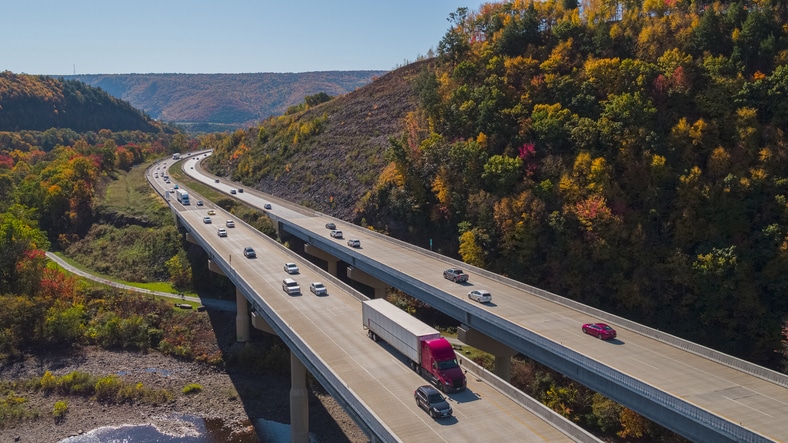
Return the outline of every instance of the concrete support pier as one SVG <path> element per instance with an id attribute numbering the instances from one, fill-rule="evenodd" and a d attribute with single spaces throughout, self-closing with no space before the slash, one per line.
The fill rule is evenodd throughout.
<path id="1" fill-rule="evenodd" d="M 290 407 L 291 443 L 309 443 L 309 423 L 308 398 L 306 386 L 306 369 L 304 365 L 295 354 L 291 352 L 291 376 Z"/>
<path id="2" fill-rule="evenodd" d="M 506 381 L 510 381 L 511 375 L 511 357 L 517 354 L 517 351 L 463 324 L 457 330 L 457 337 L 460 341 L 483 351 L 494 355 L 495 359 L 494 374 Z"/>
<path id="3" fill-rule="evenodd" d="M 376 299 L 385 297 L 386 291 L 389 287 L 386 283 L 358 269 L 349 266 L 347 269 L 347 277 L 353 280 L 364 284 L 373 288 L 374 290 L 374 298 Z"/>
<path id="4" fill-rule="evenodd" d="M 247 300 L 241 292 L 236 287 L 237 316 L 236 314 L 236 326 L 237 342 L 248 342 L 250 335 L 250 318 Z"/>
<path id="5" fill-rule="evenodd" d="M 308 243 L 304 244 L 304 252 L 310 255 L 325 261 L 327 262 L 327 272 L 332 275 L 336 277 L 337 275 L 337 264 L 339 260 L 335 257 L 320 249 Z"/>
<path id="6" fill-rule="evenodd" d="M 192 244 L 199 245 L 198 241 L 193 237 L 191 233 L 187 231 L 185 234 L 185 237 L 186 241 Z"/>
<path id="7" fill-rule="evenodd" d="M 216 273 L 223 276 L 226 276 L 224 272 L 213 260 L 209 259 L 208 262 L 208 267 L 209 271 Z"/>
<path id="8" fill-rule="evenodd" d="M 251 318 L 252 326 L 261 331 L 274 335 L 278 335 L 268 323 L 262 316 L 253 311 L 251 314 Z"/>

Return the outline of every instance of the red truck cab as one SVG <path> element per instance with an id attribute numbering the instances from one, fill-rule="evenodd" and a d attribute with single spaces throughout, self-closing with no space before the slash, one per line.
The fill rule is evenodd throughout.
<path id="1" fill-rule="evenodd" d="M 447 393 L 461 391 L 466 388 L 466 378 L 462 370 L 459 366 L 454 350 L 449 342 L 444 337 L 427 340 L 422 341 L 421 354 L 421 370 L 423 375 L 427 375 L 430 380 L 443 391 Z"/>

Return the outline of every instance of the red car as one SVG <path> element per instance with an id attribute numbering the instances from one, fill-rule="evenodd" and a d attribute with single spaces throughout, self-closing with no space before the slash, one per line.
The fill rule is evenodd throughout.
<path id="1" fill-rule="evenodd" d="M 611 327 L 606 324 L 602 323 L 590 323 L 582 325 L 582 331 L 587 334 L 597 337 L 597 338 L 606 340 L 616 338 L 616 331 Z"/>

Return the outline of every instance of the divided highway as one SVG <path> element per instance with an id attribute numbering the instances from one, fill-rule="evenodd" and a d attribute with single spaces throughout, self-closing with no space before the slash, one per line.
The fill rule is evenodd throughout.
<path id="1" fill-rule="evenodd" d="M 402 357 L 387 345 L 370 340 L 362 327 L 360 294 L 282 246 L 191 191 L 191 206 L 182 206 L 169 191 L 172 185 L 162 182 L 164 167 L 155 165 L 148 170 L 148 178 L 160 194 L 167 196 L 171 207 L 191 235 L 244 293 L 256 311 L 270 317 L 269 323 L 302 359 L 307 367 L 362 426 L 369 430 L 378 426 L 384 435 L 374 438 L 409 442 L 462 441 L 599 441 L 553 413 L 550 421 L 562 421 L 564 426 L 573 429 L 571 438 L 537 415 L 470 374 L 466 392 L 447 395 L 455 413 L 453 418 L 434 420 L 417 407 L 413 395 L 415 388 L 428 382 L 409 368 Z M 301 295 L 287 295 L 282 288 L 282 280 L 290 276 L 301 285 Z M 328 296 L 317 296 L 308 291 L 309 283 L 321 280 L 328 288 Z M 296 262 L 300 269 L 300 274 L 289 275 L 283 270 L 284 262 Z M 242 252 L 247 245 L 256 249 L 257 258 L 247 259 Z M 219 227 L 227 229 L 227 237 L 218 237 L 217 232 Z M 234 220 L 235 228 L 226 228 L 225 220 Z M 195 205 L 199 199 L 205 200 L 205 206 Z M 302 216 L 298 211 L 292 211 L 291 216 Z M 230 186 L 219 184 L 227 192 Z M 187 159 L 187 168 L 194 167 Z M 208 215 L 209 210 L 215 211 L 215 215 Z"/>
<path id="2" fill-rule="evenodd" d="M 527 355 L 535 355 L 555 368 L 565 364 L 569 376 L 587 382 L 591 387 L 674 430 L 696 440 L 765 441 L 788 441 L 788 376 L 753 365 L 634 323 L 467 265 L 462 265 L 470 275 L 468 284 L 456 284 L 442 278 L 442 271 L 458 262 L 258 192 L 247 190 L 233 196 L 260 209 L 267 203 L 272 207 L 266 211 L 283 229 L 369 273 L 378 270 L 376 277 L 420 298 L 425 296 L 430 304 Z M 580 332 L 581 324 L 600 320 L 610 323 L 618 330 L 618 338 L 611 341 L 597 340 Z M 195 159 L 184 161 L 184 170 L 193 178 L 228 194 L 238 185 L 201 174 Z M 346 236 L 360 239 L 361 248 L 349 248 L 344 241 L 330 238 L 324 224 L 330 221 L 336 223 Z M 493 304 L 481 305 L 468 301 L 467 292 L 472 289 L 485 289 L 493 293 Z"/>

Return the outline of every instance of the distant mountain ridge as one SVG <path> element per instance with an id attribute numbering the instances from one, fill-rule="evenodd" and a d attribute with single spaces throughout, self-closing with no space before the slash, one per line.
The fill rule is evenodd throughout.
<path id="1" fill-rule="evenodd" d="M 162 126 L 128 103 L 101 90 L 77 81 L 55 79 L 50 77 L 16 74 L 4 70 L 0 75 L 0 131 L 12 132 L 25 130 L 42 131 L 52 128 L 67 128 L 77 132 L 98 131 L 105 128 L 114 131 L 128 131 L 159 132 Z"/>
<path id="2" fill-rule="evenodd" d="M 332 96 L 343 95 L 369 83 L 388 71 L 324 71 L 322 72 L 283 73 L 205 74 L 105 74 L 65 76 L 61 78 L 78 80 L 95 87 L 99 87 L 111 95 L 124 100 L 156 119 L 179 124 L 191 131 L 198 132 L 220 131 L 248 126 L 273 115 L 283 114 L 290 106 L 301 104 L 306 96 L 324 92 Z"/>

